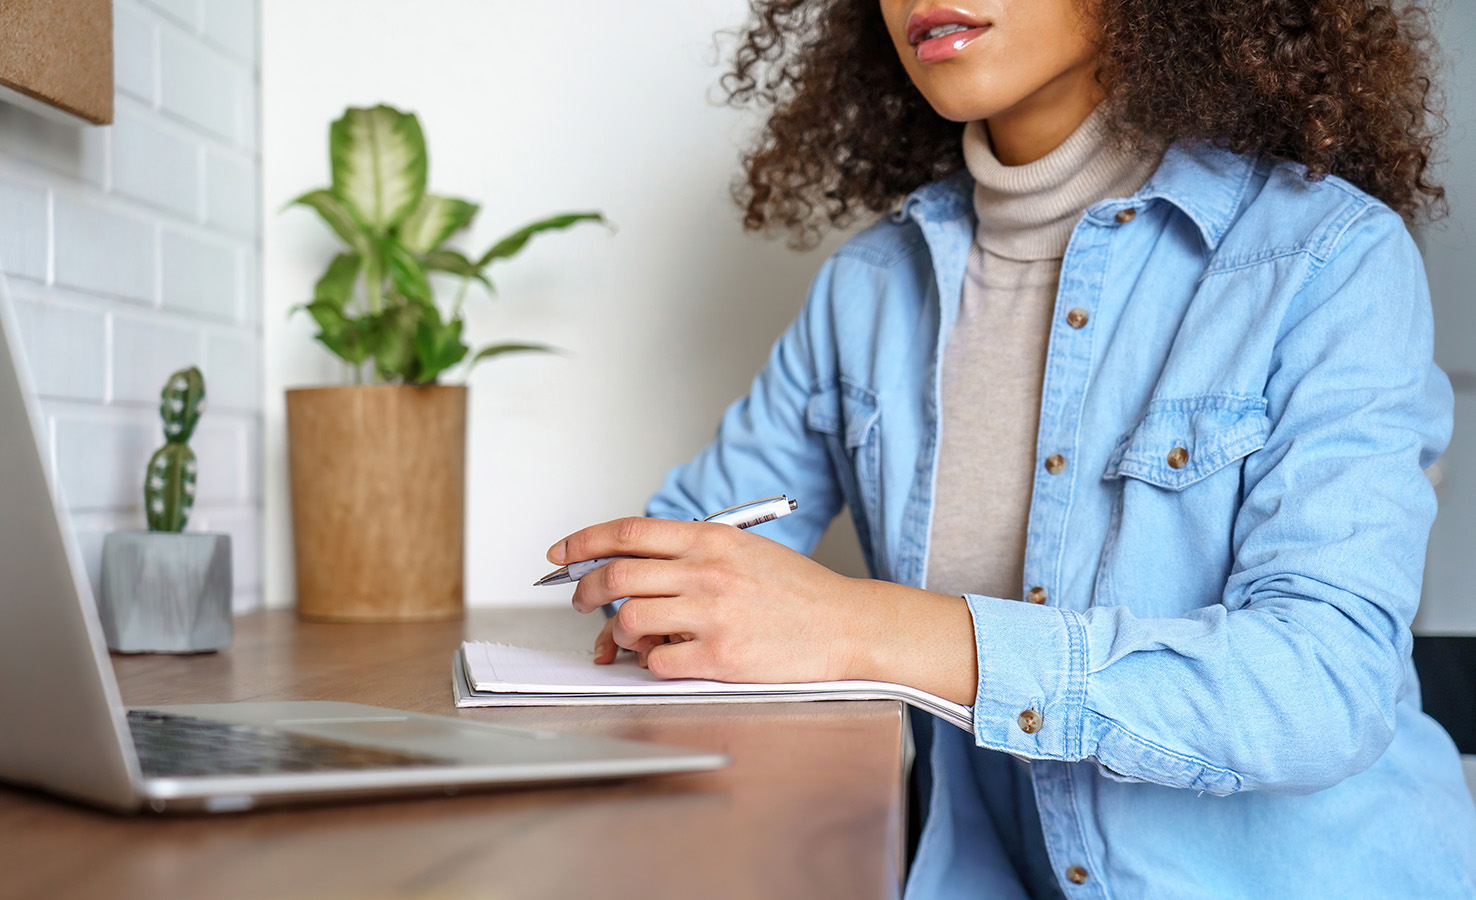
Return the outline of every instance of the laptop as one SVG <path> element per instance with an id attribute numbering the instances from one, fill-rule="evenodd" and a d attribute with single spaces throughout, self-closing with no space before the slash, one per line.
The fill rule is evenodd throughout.
<path id="1" fill-rule="evenodd" d="M 117 811 L 241 811 L 264 805 L 396 793 L 435 793 L 513 785 L 581 781 L 714 769 L 729 763 L 725 755 L 623 740 L 523 729 L 340 702 L 249 702 L 126 709 L 121 702 L 91 591 L 60 495 L 47 473 L 37 436 L 40 422 L 10 301 L 0 275 L 0 724 L 0 779 Z"/>

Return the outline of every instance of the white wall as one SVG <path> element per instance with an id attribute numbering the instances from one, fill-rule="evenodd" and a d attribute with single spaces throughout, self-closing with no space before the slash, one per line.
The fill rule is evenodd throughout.
<path id="1" fill-rule="evenodd" d="M 1450 132 L 1443 148 L 1447 159 L 1437 175 L 1447 188 L 1452 216 L 1420 234 L 1436 313 L 1436 359 L 1451 376 L 1456 391 L 1455 428 L 1451 446 L 1439 464 L 1440 513 L 1431 535 L 1423 600 L 1415 625 L 1418 634 L 1476 635 L 1476 554 L 1472 554 L 1472 538 L 1476 531 L 1476 300 L 1472 287 L 1476 282 L 1476 259 L 1473 235 L 1476 231 L 1476 127 L 1476 10 L 1470 3 L 1452 3 L 1444 6 L 1439 34 L 1448 62 L 1445 74 Z"/>
<path id="2" fill-rule="evenodd" d="M 471 299 L 470 333 L 476 343 L 526 338 L 566 348 L 570 358 L 524 355 L 487 363 L 471 377 L 467 599 L 472 605 L 566 601 L 571 590 L 529 587 L 548 567 L 542 553 L 552 541 L 585 524 L 638 512 L 669 466 L 687 459 L 710 436 L 723 406 L 743 392 L 774 339 L 796 312 L 821 254 L 797 255 L 776 242 L 744 236 L 727 193 L 750 122 L 710 101 L 719 74 L 712 34 L 744 20 L 744 0 L 649 0 L 633 8 L 600 0 L 575 0 L 557 5 L 488 3 L 483 0 L 318 0 L 312 3 L 265 0 L 263 10 L 265 263 L 267 598 L 275 606 L 292 601 L 290 522 L 286 491 L 283 388 L 341 381 L 342 369 L 311 338 L 310 322 L 285 311 L 305 299 L 335 248 L 328 230 L 308 211 L 274 212 L 294 195 L 327 183 L 326 126 L 347 106 L 386 102 L 418 113 L 430 143 L 430 189 L 477 200 L 484 209 L 465 246 L 479 248 L 522 223 L 555 211 L 601 209 L 619 226 L 615 234 L 595 227 L 542 237 L 523 255 L 492 274 L 501 296 Z M 841 530 L 828 541 L 825 560 L 858 575 L 853 538 Z"/>
<path id="3" fill-rule="evenodd" d="M 141 492 L 146 461 L 163 439 L 157 412 L 159 390 L 172 370 L 196 363 L 207 378 L 208 410 L 192 443 L 200 461 L 199 501 L 189 529 L 227 531 L 233 538 L 237 611 L 259 604 L 260 308 L 256 274 L 259 248 L 256 3 L 252 0 L 114 0 L 116 124 L 106 127 L 64 124 L 0 103 L 0 260 L 9 283 L 45 419 L 53 471 L 59 475 L 95 589 L 103 534 L 115 528 L 142 527 Z"/>

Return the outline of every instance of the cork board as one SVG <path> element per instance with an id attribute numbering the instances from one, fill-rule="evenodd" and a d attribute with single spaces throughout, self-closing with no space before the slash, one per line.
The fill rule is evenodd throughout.
<path id="1" fill-rule="evenodd" d="M 111 0 L 0 0 L 0 93 L 0 98 L 39 111 L 58 111 L 93 124 L 109 124 L 113 117 L 113 64 Z"/>

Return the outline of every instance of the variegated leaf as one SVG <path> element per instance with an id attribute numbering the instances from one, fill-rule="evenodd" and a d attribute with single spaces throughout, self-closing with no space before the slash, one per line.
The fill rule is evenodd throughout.
<path id="1" fill-rule="evenodd" d="M 400 295 L 408 299 L 428 303 L 433 300 L 433 295 L 424 267 L 405 247 L 392 239 L 384 241 L 384 260 L 391 282 Z"/>
<path id="2" fill-rule="evenodd" d="M 444 197 L 427 193 L 423 195 L 418 205 L 397 227 L 396 233 L 401 243 L 414 254 L 423 255 L 435 249 L 452 234 L 470 224 L 479 208 L 476 204 L 455 198 Z"/>
<path id="3" fill-rule="evenodd" d="M 446 248 L 441 248 L 429 252 L 422 256 L 421 261 L 427 271 L 439 271 L 477 280 L 483 284 L 489 292 L 494 290 L 493 284 L 483 273 L 474 262 L 458 251 Z"/>
<path id="4" fill-rule="evenodd" d="M 317 189 L 306 193 L 292 200 L 287 206 L 298 205 L 307 206 L 317 211 L 324 220 L 340 238 L 356 249 L 361 249 L 367 242 L 367 230 L 355 213 L 327 189 Z"/>
<path id="5" fill-rule="evenodd" d="M 423 133 L 415 116 L 382 105 L 371 108 L 351 108 L 330 126 L 330 153 L 333 193 L 353 209 L 374 234 L 383 236 L 413 211 L 426 191 L 428 163 Z"/>

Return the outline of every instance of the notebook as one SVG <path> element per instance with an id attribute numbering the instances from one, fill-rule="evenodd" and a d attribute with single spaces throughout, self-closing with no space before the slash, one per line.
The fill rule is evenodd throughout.
<path id="1" fill-rule="evenodd" d="M 911 687 L 883 682 L 857 680 L 780 684 L 731 683 L 696 679 L 661 679 L 637 664 L 634 654 L 622 652 L 612 665 L 595 665 L 593 653 L 536 650 L 489 642 L 465 641 L 454 658 L 452 677 L 455 705 L 461 707 L 594 705 L 601 704 L 650 704 L 888 699 L 904 701 L 972 733 L 972 709 Z"/>

